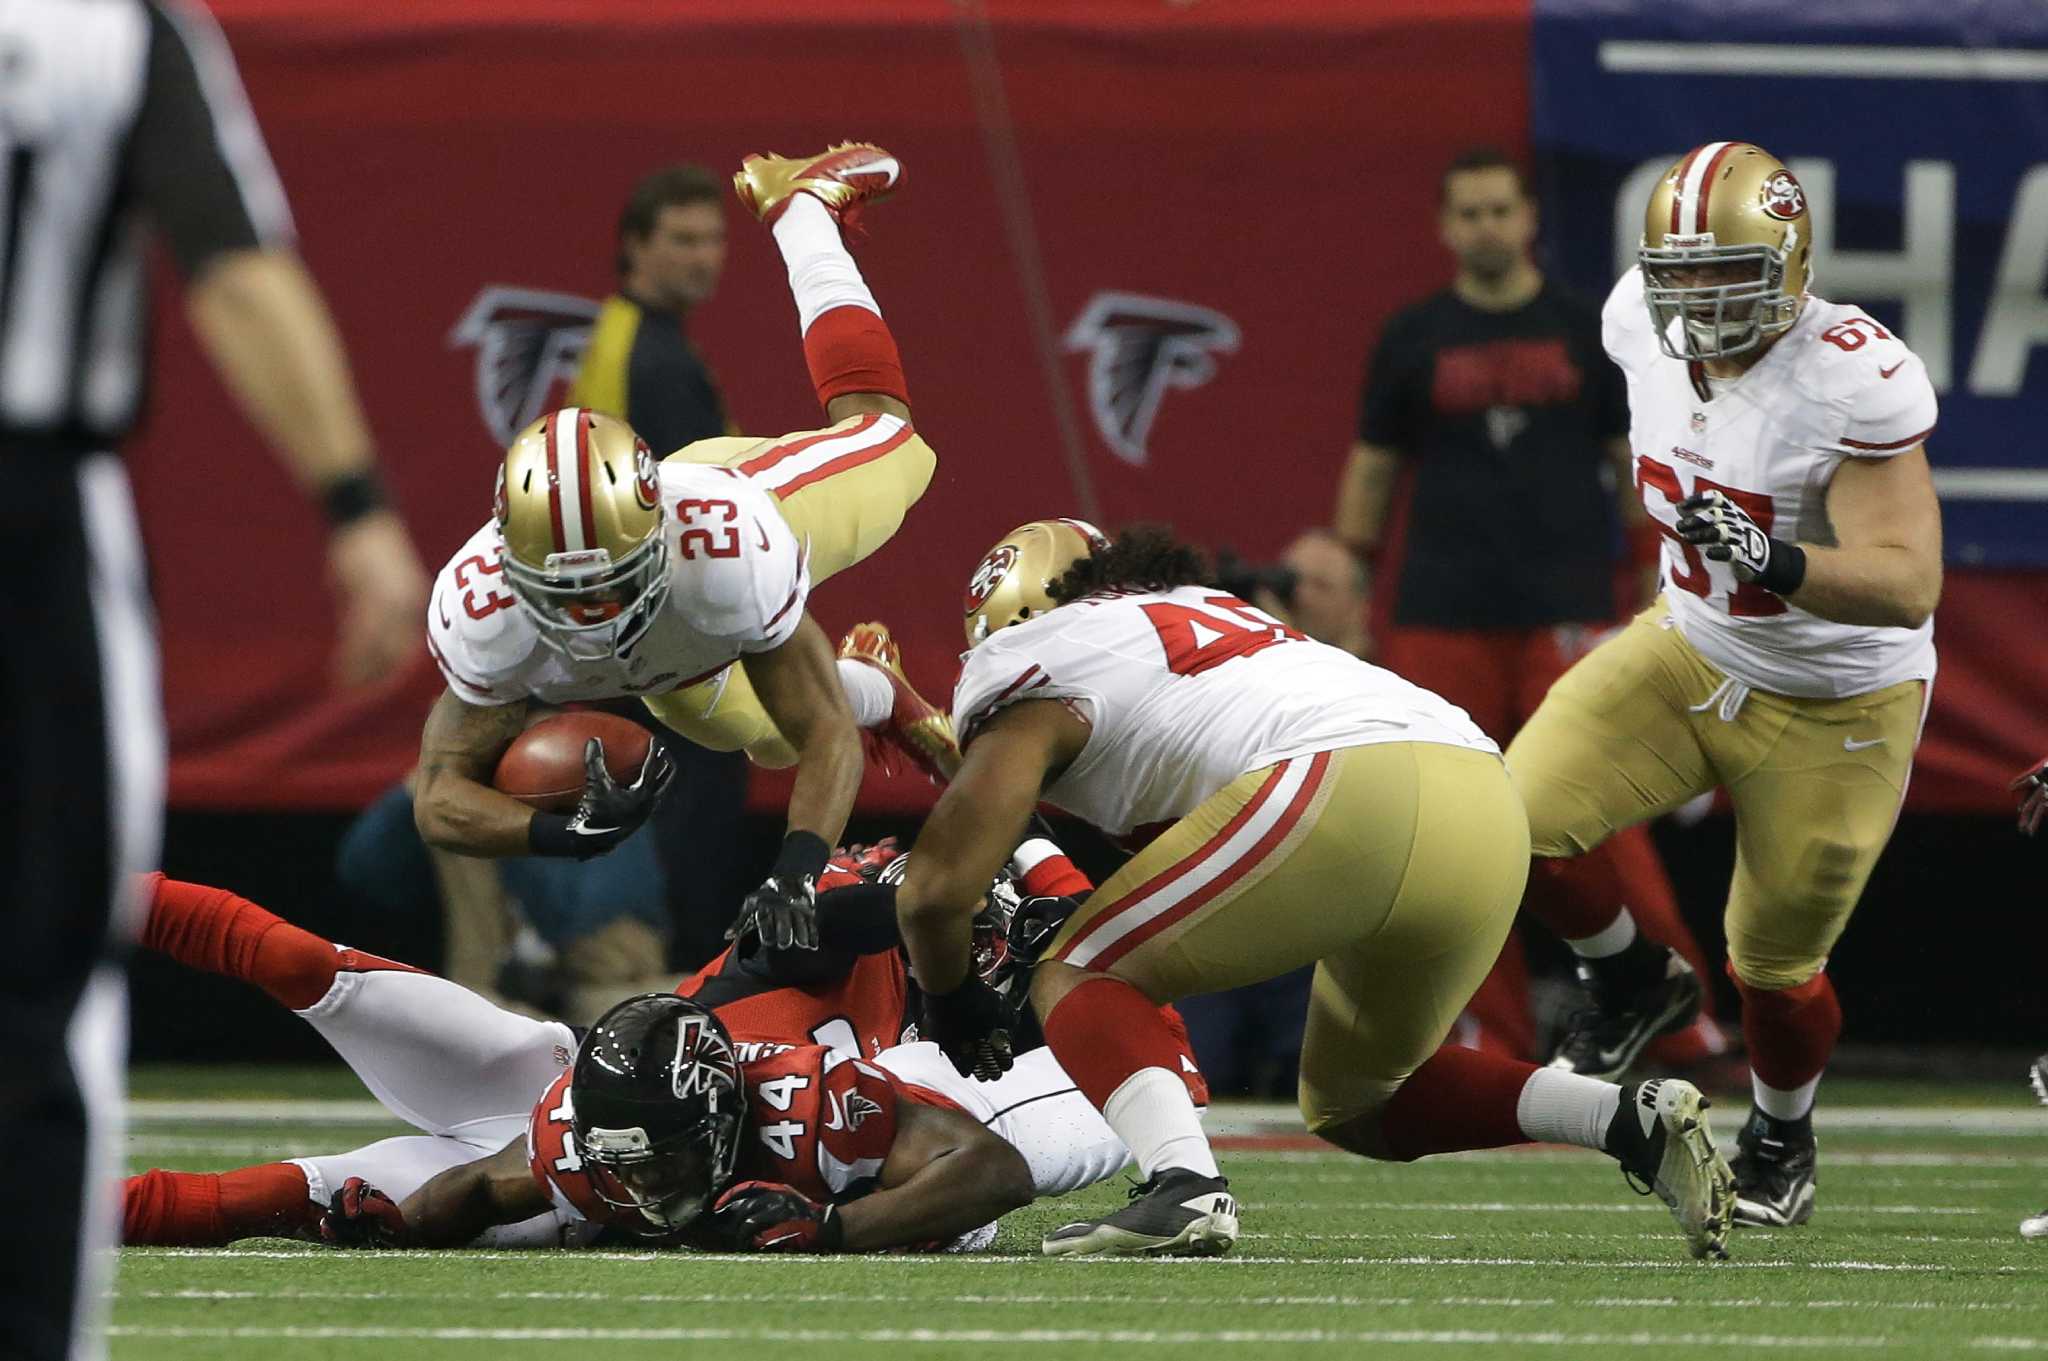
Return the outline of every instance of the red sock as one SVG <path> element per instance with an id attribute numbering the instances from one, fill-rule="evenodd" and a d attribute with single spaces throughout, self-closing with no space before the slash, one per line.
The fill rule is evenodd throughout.
<path id="1" fill-rule="evenodd" d="M 246 1237 L 293 1237 L 317 1224 L 322 1208 L 311 1203 L 303 1171 L 291 1163 L 272 1163 L 221 1173 L 187 1173 L 156 1169 L 127 1179 L 125 1184 L 123 1242 L 130 1245 L 219 1246 Z"/>
<path id="2" fill-rule="evenodd" d="M 1206 1108 L 1211 1102 L 1211 1094 L 1205 1078 L 1196 1062 L 1184 1019 L 1175 1007 L 1169 1004 L 1158 1008 L 1179 1051 L 1178 1071 L 1193 1103 L 1198 1108 Z"/>
<path id="3" fill-rule="evenodd" d="M 835 397 L 857 393 L 878 393 L 908 404 L 907 387 L 895 341 L 884 320 L 876 313 L 860 306 L 846 305 L 830 309 L 816 318 L 802 338 L 806 359 L 820 405 L 828 405 Z"/>
<path id="4" fill-rule="evenodd" d="M 1092 892 L 1094 885 L 1065 854 L 1055 854 L 1038 863 L 1020 879 L 1019 886 L 1025 896 L 1061 896 L 1078 897 Z"/>
<path id="5" fill-rule="evenodd" d="M 1379 1120 L 1379 1135 L 1390 1159 L 1406 1161 L 1436 1153 L 1504 1146 L 1529 1142 L 1518 1120 L 1518 1102 L 1534 1066 L 1523 1061 L 1447 1044 L 1414 1071 L 1382 1111 Z"/>
<path id="6" fill-rule="evenodd" d="M 1524 905 L 1529 913 L 1563 940 L 1591 937 L 1614 923 L 1628 899 L 1606 843 L 1574 858 L 1535 858 Z"/>
<path id="7" fill-rule="evenodd" d="M 1767 990 L 1745 983 L 1730 964 L 1728 970 L 1743 1000 L 1742 1028 L 1753 1072 L 1767 1086 L 1784 1091 L 1794 1090 L 1818 1077 L 1826 1066 L 1842 1028 L 1842 1013 L 1836 993 L 1824 972 L 1791 989 Z"/>
<path id="8" fill-rule="evenodd" d="M 260 987 L 281 1004 L 295 1011 L 310 1007 L 327 993 L 339 968 L 351 966 L 331 942 L 282 920 L 273 913 L 227 890 L 174 880 L 151 874 L 152 898 L 141 944 L 196 969 L 241 979 Z"/>
<path id="9" fill-rule="evenodd" d="M 1115 1091 L 1136 1072 L 1155 1067 L 1179 1075 L 1184 1041 L 1177 1041 L 1159 1006 L 1132 985 L 1114 977 L 1099 975 L 1085 980 L 1062 998 L 1042 1023 L 1047 1045 L 1070 1077 L 1098 1110 L 1104 1108 Z"/>

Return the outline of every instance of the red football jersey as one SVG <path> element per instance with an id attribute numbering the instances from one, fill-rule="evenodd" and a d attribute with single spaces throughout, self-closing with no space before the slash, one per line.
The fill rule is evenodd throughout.
<path id="1" fill-rule="evenodd" d="M 912 1024 L 906 963 L 899 949 L 854 957 L 849 970 L 829 981 L 807 985 L 781 985 L 746 971 L 728 948 L 697 973 L 684 978 L 675 991 L 713 1009 L 732 1034 L 799 1044 L 823 1045 L 846 1054 L 870 1057 L 903 1041 Z"/>
<path id="2" fill-rule="evenodd" d="M 895 1137 L 900 1090 L 894 1079 L 876 1067 L 821 1046 L 797 1046 L 735 1040 L 748 1102 L 735 1179 L 784 1183 L 816 1201 L 835 1201 L 859 1195 L 878 1175 Z M 584 1169 L 572 1126 L 574 1107 L 569 1072 L 553 1080 L 535 1105 L 529 1121 L 527 1148 L 531 1172 L 557 1208 L 574 1217 L 642 1233 L 647 1227 L 630 1212 L 617 1210 L 599 1197 Z"/>
<path id="3" fill-rule="evenodd" d="M 732 1034 L 795 1044 L 819 1044 L 852 1055 L 869 1057 L 905 1041 L 914 1027 L 905 959 L 899 949 L 852 957 L 850 969 L 832 980 L 804 985 L 782 984 L 749 970 L 729 947 L 697 972 L 684 978 L 675 989 L 678 995 L 698 1001 L 716 1012 Z M 822 900 L 834 889 L 863 882 L 857 876 L 834 865 L 818 881 Z M 820 901 L 820 911 L 830 911 L 829 901 Z"/>

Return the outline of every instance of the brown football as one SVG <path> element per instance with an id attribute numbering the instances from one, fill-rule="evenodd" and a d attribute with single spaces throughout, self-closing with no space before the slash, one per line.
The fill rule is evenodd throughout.
<path id="1" fill-rule="evenodd" d="M 611 778 L 624 785 L 637 777 L 646 759 L 651 740 L 648 731 L 626 719 L 600 711 L 571 711 L 550 716 L 528 727 L 501 756 L 492 781 L 498 790 L 542 811 L 564 813 L 574 809 L 585 785 L 583 749 L 590 737 L 602 741 L 605 763 Z"/>

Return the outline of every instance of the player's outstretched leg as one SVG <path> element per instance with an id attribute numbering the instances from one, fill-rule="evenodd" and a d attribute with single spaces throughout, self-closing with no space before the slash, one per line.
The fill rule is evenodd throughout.
<path id="1" fill-rule="evenodd" d="M 950 717 L 918 693 L 903 670 L 900 650 L 885 624 L 872 622 L 857 625 L 842 638 L 838 652 L 840 675 L 865 736 L 901 754 L 937 782 L 948 781 L 959 768 L 961 755 Z"/>
<path id="2" fill-rule="evenodd" d="M 1033 991 L 1049 1050 L 1129 1149 L 1145 1180 L 1126 1207 L 1104 1218 L 1071 1222 L 1054 1229 L 1041 1243 L 1045 1255 L 1217 1255 L 1228 1251 L 1238 1236 L 1237 1204 L 1217 1166 L 1187 1086 L 1178 1072 L 1182 1050 L 1159 1006 L 1131 983 L 1105 974 L 1089 973 L 1057 961 L 1045 961 L 1035 971 Z"/>
<path id="3" fill-rule="evenodd" d="M 1733 1207 L 1733 1174 L 1715 1148 L 1705 1112 L 1708 1102 L 1689 1082 L 1659 1078 L 1624 1086 L 1460 1047 L 1447 1045 L 1416 1069 L 1378 1111 L 1317 1127 L 1316 1132 L 1334 1144 L 1368 1156 L 1404 1161 L 1428 1155 L 1529 1142 L 1562 1143 L 1601 1151 L 1616 1159 L 1630 1182 L 1668 1204 L 1695 1258 L 1724 1258 Z"/>

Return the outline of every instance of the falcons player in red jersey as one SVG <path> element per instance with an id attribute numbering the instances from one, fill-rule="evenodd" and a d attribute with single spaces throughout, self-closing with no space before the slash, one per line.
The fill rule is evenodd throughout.
<path id="1" fill-rule="evenodd" d="M 154 877 L 145 943 L 189 965 L 250 980 L 315 1025 L 389 1109 L 424 1132 L 330 1157 L 300 1158 L 217 1174 L 154 1170 L 127 1181 L 125 1236 L 129 1243 L 208 1245 L 248 1236 L 339 1236 L 341 1241 L 582 1245 L 606 1227 L 662 1237 L 663 1225 L 624 1213 L 576 1175 L 581 1165 L 566 1068 L 579 1046 L 569 1027 L 505 1013 L 463 988 L 409 966 L 331 944 L 226 891 Z M 873 944 L 863 938 L 859 868 L 873 874 L 894 855 L 888 845 L 856 857 L 840 856 L 828 877 L 822 951 L 762 951 L 749 939 L 681 987 L 699 998 L 715 993 L 740 1042 L 754 1159 L 737 1165 L 747 1180 L 775 1182 L 770 1207 L 808 1200 L 822 1224 L 827 1206 L 889 1183 L 872 1150 L 905 1182 L 930 1160 L 959 1157 L 940 1185 L 973 1169 L 978 1193 L 909 1217 L 922 1231 L 902 1244 L 944 1245 L 959 1215 L 975 1219 L 960 1247 L 985 1245 L 1009 1199 L 1062 1192 L 1113 1175 L 1127 1155 L 1046 1052 L 1027 1056 L 998 1084 L 961 1080 L 930 1045 L 905 1044 L 910 991 L 894 936 L 893 891 L 865 914 L 888 928 Z M 728 1246 L 858 1250 L 905 1218 L 901 1210 L 849 1238 L 727 1233 Z M 1025 887 L 1084 892 L 1088 883 L 1048 842 L 1026 848 Z M 835 956 L 850 961 L 841 976 L 792 983 L 779 972 L 793 959 L 812 969 Z M 898 1088 L 920 1109 L 900 1119 L 868 1119 L 893 1110 Z M 999 956 L 1008 913 L 990 919 L 991 956 Z M 1198 1073 L 1186 1062 L 1192 1096 L 1206 1102 Z M 931 1184 L 920 1182 L 912 1206 L 928 1203 Z M 747 1217 L 733 1210 L 718 1222 L 728 1228 Z M 701 1152 L 720 1167 L 715 1139 Z"/>

